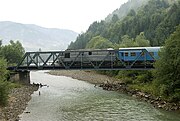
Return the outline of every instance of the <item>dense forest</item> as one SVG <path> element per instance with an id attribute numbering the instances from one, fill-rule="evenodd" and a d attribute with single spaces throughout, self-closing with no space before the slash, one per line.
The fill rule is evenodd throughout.
<path id="1" fill-rule="evenodd" d="M 88 42 L 92 41 L 95 37 L 99 36 L 103 39 L 107 39 L 109 41 L 114 45 L 121 44 L 123 40 L 124 37 L 132 39 L 132 41 L 142 32 L 143 32 L 146 39 L 150 41 L 150 45 L 153 46 L 162 46 L 167 38 L 175 31 L 175 27 L 179 24 L 180 16 L 180 2 L 176 2 L 176 1 L 172 2 L 168 2 L 168 0 L 150 0 L 149 2 L 137 10 L 131 9 L 129 13 L 123 19 L 119 19 L 118 15 L 113 13 L 113 17 L 112 17 L 110 22 L 105 22 L 107 21 L 103 20 L 99 22 L 96 21 L 90 25 L 88 30 L 84 33 L 80 34 L 77 38 L 75 42 L 71 42 L 71 43 L 68 48 L 69 49 L 83 49 L 87 47 Z M 137 1 L 135 0 L 130 0 L 133 1 Z M 111 43 L 110 46 L 111 48 Z"/>
<path id="2" fill-rule="evenodd" d="M 124 16 L 119 18 L 118 10 L 111 15 L 111 20 L 103 20 L 99 22 L 96 21 L 90 25 L 88 29 L 85 33 L 81 33 L 77 38 L 75 42 L 71 42 L 68 49 L 84 49 L 88 48 L 97 49 L 103 49 L 112 48 L 117 49 L 120 47 L 127 47 L 150 46 L 163 46 L 163 48 L 159 54 L 160 58 L 154 65 L 156 69 L 151 71 L 100 71 L 100 73 L 106 74 L 120 79 L 124 82 L 129 85 L 130 88 L 143 91 L 162 98 L 168 101 L 180 101 L 180 65 L 180 54 L 180 39 L 180 0 L 149 0 L 143 4 L 135 9 L 130 9 L 126 16 L 123 12 Z M 123 5 L 119 10 L 119 12 L 122 12 L 124 7 L 138 0 L 129 0 L 129 2 Z"/>
<path id="3" fill-rule="evenodd" d="M 6 69 L 8 66 L 17 64 L 21 59 L 25 52 L 24 49 L 19 41 L 14 42 L 12 39 L 10 42 L 10 44 L 6 45 L 3 46 L 2 44 L 2 40 L 0 40 L 0 106 L 3 105 L 5 105 L 7 103 L 8 95 L 9 90 L 8 92 L 8 90 L 17 86 L 16 84 L 9 82 L 8 83 L 9 71 L 6 70 Z"/>
<path id="4" fill-rule="evenodd" d="M 126 3 L 123 4 L 123 6 L 122 4 L 120 8 L 115 10 L 105 18 L 106 23 L 107 22 L 110 22 L 114 14 L 116 14 L 117 15 L 119 19 L 123 19 L 130 11 L 132 9 L 136 11 L 138 11 L 139 8 L 144 5 L 148 3 L 147 2 L 150 0 L 130 0 Z"/>

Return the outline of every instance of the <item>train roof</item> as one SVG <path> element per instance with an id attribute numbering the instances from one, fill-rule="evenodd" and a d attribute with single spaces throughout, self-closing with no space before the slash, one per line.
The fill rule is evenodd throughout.
<path id="1" fill-rule="evenodd" d="M 69 49 L 65 50 L 65 52 L 92 52 L 95 51 L 95 52 L 99 51 L 97 52 L 102 51 L 114 51 L 114 49 L 112 48 L 108 48 L 106 49 L 77 49 L 75 50 L 71 49 L 73 50 Z"/>
<path id="2" fill-rule="evenodd" d="M 143 50 L 144 49 L 148 51 L 160 51 L 158 50 L 162 47 L 132 47 L 128 48 L 119 48 L 120 52 L 122 49 L 122 51 L 131 50 Z"/>

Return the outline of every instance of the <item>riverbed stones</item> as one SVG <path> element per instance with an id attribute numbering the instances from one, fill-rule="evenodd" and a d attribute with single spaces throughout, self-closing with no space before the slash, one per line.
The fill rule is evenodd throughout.
<path id="1" fill-rule="evenodd" d="M 39 89 L 38 88 L 37 86 L 30 85 L 32 86 L 23 86 L 20 88 L 15 88 L 11 90 L 9 96 L 8 105 L 6 107 L 0 108 L 0 121 L 18 121 L 19 119 L 18 115 L 20 115 L 24 110 L 25 109 L 28 102 L 31 98 L 31 94 L 35 91 Z"/>

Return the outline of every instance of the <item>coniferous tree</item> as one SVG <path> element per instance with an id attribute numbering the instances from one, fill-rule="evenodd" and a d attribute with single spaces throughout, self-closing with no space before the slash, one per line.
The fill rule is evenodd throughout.
<path id="1" fill-rule="evenodd" d="M 8 73 L 6 69 L 7 68 L 7 64 L 5 60 L 2 58 L 0 58 L 0 105 L 5 105 L 7 103 L 8 95 L 8 89 L 6 79 L 6 77 Z"/>

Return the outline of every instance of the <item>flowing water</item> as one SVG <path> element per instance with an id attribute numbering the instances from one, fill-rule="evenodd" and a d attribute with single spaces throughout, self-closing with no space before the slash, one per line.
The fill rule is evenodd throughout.
<path id="1" fill-rule="evenodd" d="M 86 82 L 62 76 L 56 76 L 50 75 L 41 71 L 31 72 L 31 82 L 46 84 L 48 85 L 41 88 L 32 95 L 32 98 L 27 107 L 24 113 L 20 116 L 22 121 L 180 121 L 180 117 L 179 113 L 172 112 L 168 112 L 156 109 L 152 105 L 145 103 L 147 102 L 142 102 L 130 96 L 116 92 L 102 90 L 102 89 Z"/>

